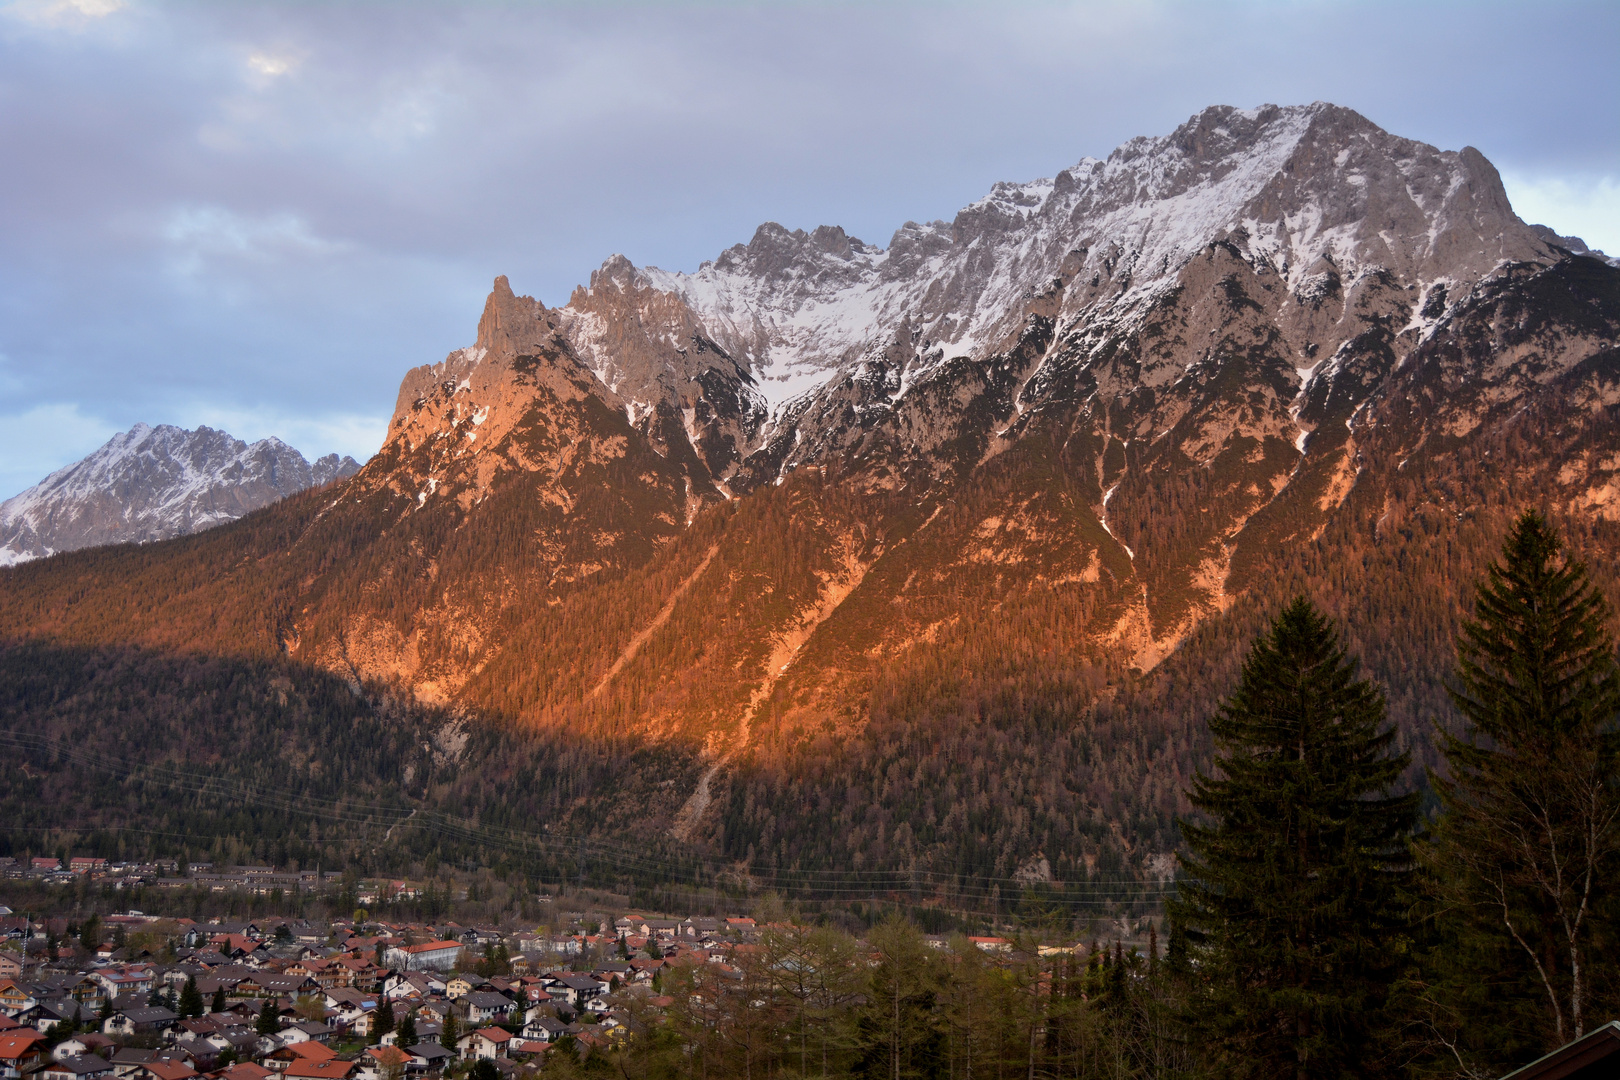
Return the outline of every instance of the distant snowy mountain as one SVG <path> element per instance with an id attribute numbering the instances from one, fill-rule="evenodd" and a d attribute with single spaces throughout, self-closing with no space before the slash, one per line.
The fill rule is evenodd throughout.
<path id="1" fill-rule="evenodd" d="M 137 424 L 82 460 L 51 474 L 43 482 L 0 504 L 0 567 L 60 552 L 101 545 L 166 539 L 219 525 L 299 491 L 353 475 L 361 466 L 351 458 L 328 454 L 311 464 L 295 449 L 272 437 L 250 445 L 204 425 L 191 432 L 174 426 Z"/>

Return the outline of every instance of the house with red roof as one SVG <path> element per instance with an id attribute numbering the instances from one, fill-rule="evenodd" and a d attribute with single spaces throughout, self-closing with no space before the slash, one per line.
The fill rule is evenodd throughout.
<path id="1" fill-rule="evenodd" d="M 191 1080 L 198 1075 L 190 1062 L 182 1060 L 155 1059 L 138 1067 L 128 1074 L 131 1080 Z"/>
<path id="2" fill-rule="evenodd" d="M 265 1056 L 263 1060 L 265 1065 L 274 1070 L 293 1076 L 292 1067 L 299 1064 L 320 1063 L 332 1060 L 338 1057 L 337 1053 L 327 1045 L 313 1040 L 307 1040 L 284 1045 Z"/>
<path id="3" fill-rule="evenodd" d="M 17 1028 L 0 1033 L 0 1077 L 17 1078 L 38 1068 L 46 1060 L 44 1036 L 32 1028 Z"/>
<path id="4" fill-rule="evenodd" d="M 265 1080 L 273 1075 L 272 1071 L 254 1063 L 248 1062 L 239 1062 L 212 1074 L 215 1080 Z"/>
<path id="5" fill-rule="evenodd" d="M 357 1080 L 382 1080 L 390 1076 L 402 1077 L 413 1056 L 396 1046 L 374 1046 L 367 1049 L 361 1056 L 358 1063 Z"/>
<path id="6" fill-rule="evenodd" d="M 507 1048 L 513 1037 L 509 1031 L 495 1027 L 487 1027 L 472 1032 L 457 1040 L 457 1049 L 463 1058 L 473 1060 L 481 1058 L 491 1059 L 505 1056 Z"/>
<path id="7" fill-rule="evenodd" d="M 350 1080 L 357 1068 L 357 1062 L 347 1061 L 335 1057 L 331 1060 L 298 1062 L 291 1064 L 283 1075 L 290 1080 Z"/>

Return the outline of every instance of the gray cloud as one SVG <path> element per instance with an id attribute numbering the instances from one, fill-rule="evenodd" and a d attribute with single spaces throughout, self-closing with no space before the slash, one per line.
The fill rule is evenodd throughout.
<path id="1" fill-rule="evenodd" d="M 1594 212 L 1620 175 L 1620 76 L 1609 54 L 1620 26 L 1615 5 L 1185 4 L 258 5 L 164 4 L 135 0 L 25 0 L 0 10 L 0 494 L 12 493 L 136 421 L 217 424 L 245 438 L 277 433 L 309 453 L 374 451 L 402 372 L 469 341 L 483 295 L 495 273 L 555 305 L 610 252 L 670 268 L 691 268 L 771 218 L 793 227 L 835 222 L 876 243 L 907 219 L 947 218 L 998 180 L 1043 176 L 1138 134 L 1163 133 L 1206 104 L 1332 100 L 1356 108 L 1390 130 L 1450 148 L 1476 144 L 1565 231 L 1620 248 L 1613 217 Z"/>

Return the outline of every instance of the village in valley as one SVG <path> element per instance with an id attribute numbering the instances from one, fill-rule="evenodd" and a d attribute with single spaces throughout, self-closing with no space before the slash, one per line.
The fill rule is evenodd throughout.
<path id="1" fill-rule="evenodd" d="M 535 1075 L 559 1052 L 584 1058 L 672 1020 L 702 1024 L 724 997 L 752 997 L 765 969 L 804 971 L 803 927 L 744 916 L 655 917 L 634 911 L 555 911 L 543 925 L 506 918 L 498 926 L 386 921 L 357 908 L 349 918 L 163 916 L 132 910 L 116 914 L 42 917 L 0 906 L 0 1078 L 46 1080 L 264 1080 L 403 1080 L 408 1077 L 463 1077 L 482 1080 Z M 101 858 L 0 860 L 5 877 L 116 894 L 131 883 L 189 888 L 221 899 L 315 893 L 338 886 L 341 875 L 331 872 L 280 873 L 269 867 L 226 868 L 174 865 L 111 865 Z M 966 949 L 994 964 L 1018 959 L 1050 973 L 1085 951 L 1002 937 L 920 937 L 932 949 Z M 403 881 L 360 882 L 359 901 L 374 903 L 412 897 L 417 888 Z M 862 967 L 859 952 L 844 961 Z"/>

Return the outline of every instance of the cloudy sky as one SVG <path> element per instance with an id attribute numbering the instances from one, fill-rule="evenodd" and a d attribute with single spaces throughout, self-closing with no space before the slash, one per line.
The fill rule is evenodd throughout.
<path id="1" fill-rule="evenodd" d="M 614 251 L 638 263 L 690 270 L 771 219 L 793 228 L 829 223 L 880 244 L 904 221 L 947 218 L 998 180 L 1042 177 L 1138 134 L 1164 134 L 1205 105 L 1337 101 L 1394 132 L 1453 150 L 1472 143 L 1500 167 L 1520 215 L 1620 252 L 1620 4 L 1362 3 L 610 3 L 161 3 L 154 0 L 0 0 L 0 497 L 13 494 L 137 422 L 219 426 L 245 439 L 277 434 L 311 456 L 336 449 L 363 459 L 378 447 L 402 372 L 468 343 L 494 275 L 554 306 Z"/>

